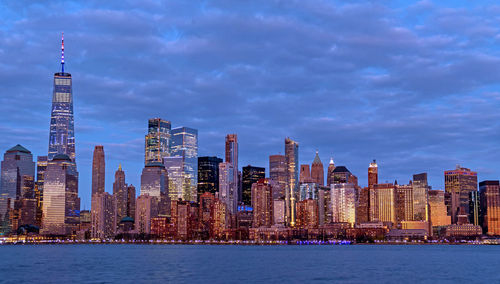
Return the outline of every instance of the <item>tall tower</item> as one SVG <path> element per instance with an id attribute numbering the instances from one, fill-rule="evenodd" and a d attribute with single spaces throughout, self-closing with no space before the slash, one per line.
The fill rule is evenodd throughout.
<path id="1" fill-rule="evenodd" d="M 298 143 L 294 141 L 287 137 L 285 140 L 285 155 L 287 175 L 287 187 L 285 199 L 286 205 L 286 218 L 288 223 L 293 227 L 295 226 L 295 205 L 296 195 L 299 189 L 299 182 L 298 147 Z"/>
<path id="2" fill-rule="evenodd" d="M 375 159 L 374 161 L 370 163 L 368 169 L 368 186 L 369 188 L 373 188 L 375 184 L 378 184 L 378 166 Z"/>
<path id="3" fill-rule="evenodd" d="M 463 211 L 468 217 L 469 213 L 469 193 L 473 191 L 477 191 L 478 186 L 477 179 L 477 172 L 472 171 L 469 169 L 460 167 L 460 165 L 457 165 L 456 169 L 447 171 L 444 172 L 445 178 L 445 202 L 447 206 L 449 216 L 451 216 L 451 220 L 453 224 L 458 223 L 458 216 Z"/>
<path id="4" fill-rule="evenodd" d="M 105 192 L 105 157 L 103 147 L 102 145 L 96 145 L 94 151 L 93 155 L 92 174 L 92 196 L 97 193 L 101 193 Z"/>
<path id="5" fill-rule="evenodd" d="M 325 185 L 324 184 L 324 170 L 323 165 L 319 157 L 318 152 L 319 151 L 316 151 L 316 155 L 312 163 L 311 170 L 311 175 L 312 181 L 316 183 L 321 186 Z"/>
<path id="6" fill-rule="evenodd" d="M 331 158 L 329 164 L 327 171 L 327 185 L 329 188 L 332 183 L 333 183 L 332 178 L 333 172 L 335 169 L 335 165 L 333 159 L 334 158 Z"/>
<path id="7" fill-rule="evenodd" d="M 163 162 L 163 158 L 170 156 L 171 129 L 171 125 L 170 121 L 167 121 L 160 118 L 153 118 L 148 120 L 148 133 L 145 137 L 145 165 L 154 162 Z"/>
<path id="8" fill-rule="evenodd" d="M 182 191 L 182 199 L 188 201 L 197 201 L 198 165 L 198 131 L 195 129 L 187 127 L 179 127 L 172 129 L 172 141 L 170 151 L 172 157 L 182 157 L 182 171 L 183 176 Z"/>
<path id="9" fill-rule="evenodd" d="M 72 78 L 70 73 L 64 72 L 64 37 L 62 37 L 62 41 L 61 72 L 54 73 L 54 85 L 52 103 L 51 122 L 50 127 L 49 144 L 48 159 L 52 160 L 56 154 L 64 154 L 69 156 L 72 162 L 75 162 L 75 147 L 74 124 L 73 102 L 72 89 Z"/>
<path id="10" fill-rule="evenodd" d="M 237 197 L 239 199 L 242 194 L 240 194 L 239 190 L 241 190 L 238 185 L 239 184 L 238 173 L 238 141 L 237 134 L 228 134 L 227 136 L 226 134 L 225 147 L 225 162 L 227 163 L 231 163 L 233 166 L 233 182 L 236 187 Z M 237 200 L 237 202 L 240 201 L 240 200 Z"/>
<path id="11" fill-rule="evenodd" d="M 270 180 L 276 184 L 273 190 L 274 199 L 280 199 L 284 200 L 285 199 L 287 184 L 287 176 L 286 163 L 286 159 L 284 155 L 270 155 L 269 158 L 269 170 Z"/>

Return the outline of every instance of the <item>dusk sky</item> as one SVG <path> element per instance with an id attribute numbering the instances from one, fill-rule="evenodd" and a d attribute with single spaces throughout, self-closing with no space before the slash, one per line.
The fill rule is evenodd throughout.
<path id="1" fill-rule="evenodd" d="M 199 129 L 199 156 L 223 156 L 225 134 L 238 133 L 240 165 L 268 166 L 268 155 L 284 153 L 284 139 L 288 136 L 299 142 L 300 163 L 311 163 L 317 150 L 326 169 L 331 156 L 337 165 L 345 165 L 366 186 L 368 164 L 375 158 L 379 165 L 379 181 L 407 183 L 415 173 L 427 172 L 433 189 L 444 189 L 444 170 L 454 169 L 456 164 L 478 171 L 479 180 L 500 179 L 500 6 L 495 6 L 496 1 L 275 1 L 271 0 L 237 1 L 150 1 L 92 1 L 73 2 L 67 1 L 1 1 L 0 7 L 0 152 L 20 143 L 36 155 L 47 155 L 53 79 L 53 74 L 60 70 L 60 49 L 61 31 L 65 36 L 65 71 L 72 73 L 75 117 L 76 159 L 80 176 L 79 191 L 83 209 L 90 209 L 92 151 L 95 145 L 104 145 L 106 157 L 106 190 L 111 193 L 115 170 L 120 162 L 126 174 L 126 180 L 140 189 L 140 176 L 144 162 L 144 141 L 148 118 L 159 117 L 171 121 L 173 127 L 184 126 Z"/>

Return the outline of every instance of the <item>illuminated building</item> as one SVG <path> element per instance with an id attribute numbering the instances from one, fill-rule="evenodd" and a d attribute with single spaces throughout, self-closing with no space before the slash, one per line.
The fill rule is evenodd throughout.
<path id="1" fill-rule="evenodd" d="M 198 211 L 198 207 L 193 203 L 186 201 L 173 200 L 171 203 L 171 219 L 172 229 L 175 233 L 174 238 L 184 240 L 191 239 L 195 232 L 198 221 L 197 215 Z"/>
<path id="2" fill-rule="evenodd" d="M 50 235 L 66 235 L 75 233 L 79 224 L 80 199 L 78 197 L 78 174 L 75 163 L 71 160 L 69 156 L 64 154 L 59 154 L 54 156 L 52 160 L 47 163 L 47 168 L 45 173 L 43 205 L 42 233 Z"/>
<path id="3" fill-rule="evenodd" d="M 210 231 L 211 217 L 213 208 L 215 201 L 215 195 L 209 192 L 205 192 L 199 196 L 199 225 L 200 229 L 202 232 L 206 232 L 208 234 Z"/>
<path id="4" fill-rule="evenodd" d="M 287 186 L 285 194 L 286 209 L 285 213 L 287 222 L 291 227 L 295 227 L 295 202 L 297 193 L 299 189 L 299 170 L 298 166 L 299 158 L 298 147 L 299 147 L 298 143 L 294 141 L 287 137 L 285 140 L 285 160 L 287 179 Z"/>
<path id="5" fill-rule="evenodd" d="M 373 162 L 369 164 L 368 171 L 368 186 L 369 188 L 373 188 L 375 184 L 378 184 L 378 166 L 375 159 Z"/>
<path id="6" fill-rule="evenodd" d="M 469 213 L 468 217 L 470 223 L 476 225 L 480 225 L 480 220 L 481 212 L 480 201 L 479 192 L 477 191 L 471 191 L 469 194 Z"/>
<path id="7" fill-rule="evenodd" d="M 318 227 L 319 223 L 318 205 L 317 200 L 307 199 L 309 200 L 305 200 L 297 202 L 297 213 L 296 226 L 299 228 L 306 228 L 310 229 Z"/>
<path id="8" fill-rule="evenodd" d="M 180 156 L 174 156 L 172 157 L 166 157 L 163 159 L 163 163 L 168 174 L 168 190 L 170 199 L 173 200 L 183 199 L 184 190 L 184 186 L 190 186 L 190 182 L 185 182 L 184 163 L 184 157 Z"/>
<path id="9" fill-rule="evenodd" d="M 275 199 L 273 202 L 273 211 L 274 217 L 273 215 L 274 225 L 285 225 L 285 201 L 282 199 Z"/>
<path id="10" fill-rule="evenodd" d="M 320 186 L 318 192 L 318 207 L 319 221 L 319 225 L 322 226 L 326 224 L 331 222 L 332 218 L 330 195 L 330 188 L 324 186 Z"/>
<path id="11" fill-rule="evenodd" d="M 441 190 L 429 190 L 429 204 L 430 218 L 431 226 L 435 227 L 442 226 L 451 225 L 451 216 L 447 216 L 447 209 L 445 203 L 445 192 Z"/>
<path id="12" fill-rule="evenodd" d="M 48 160 L 52 160 L 58 154 L 65 154 L 70 158 L 72 162 L 75 162 L 75 147 L 74 124 L 72 85 L 72 78 L 70 73 L 64 72 L 64 37 L 62 43 L 61 72 L 55 73 L 54 76 L 54 84 L 50 125 Z"/>
<path id="13" fill-rule="evenodd" d="M 351 227 L 353 227 L 356 221 L 356 189 L 354 185 L 349 183 L 343 183 L 341 184 L 332 184 L 331 186 L 330 193 L 331 197 L 330 197 L 332 217 L 332 222 L 337 223 L 342 222 L 351 224 Z"/>
<path id="14" fill-rule="evenodd" d="M 126 215 L 132 218 L 134 218 L 136 209 L 136 191 L 134 186 L 132 185 L 131 185 L 127 187 L 127 208 Z"/>
<path id="15" fill-rule="evenodd" d="M 228 212 L 232 214 L 236 214 L 237 208 L 238 197 L 237 188 L 237 184 L 234 183 L 234 170 L 233 164 L 227 162 L 219 163 L 219 199 L 226 204 Z"/>
<path id="16" fill-rule="evenodd" d="M 414 195 L 413 192 L 415 187 L 411 184 L 407 185 L 401 185 L 395 184 L 396 204 L 396 220 L 399 225 L 404 221 L 413 221 L 414 215 L 413 207 L 414 205 L 413 199 Z"/>
<path id="17" fill-rule="evenodd" d="M 36 225 L 41 228 L 42 220 L 43 195 L 43 189 L 45 173 L 47 166 L 48 161 L 48 157 L 46 156 L 38 156 L 37 159 L 37 171 L 36 175 L 37 175 L 35 186 L 35 197 L 37 201 L 37 208 Z"/>
<path id="18" fill-rule="evenodd" d="M 313 182 L 321 186 L 325 185 L 324 184 L 324 168 L 318 154 L 318 151 L 316 151 L 316 155 L 312 163 L 311 170 L 311 176 L 312 182 Z"/>
<path id="19" fill-rule="evenodd" d="M 135 187 L 127 185 L 125 181 L 125 173 L 122 168 L 120 164 L 118 169 L 115 173 L 115 180 L 113 184 L 113 197 L 115 198 L 116 206 L 116 216 L 117 226 L 123 218 L 128 217 L 135 218 Z"/>
<path id="20" fill-rule="evenodd" d="M 179 127 L 171 130 L 172 137 L 171 150 L 171 156 L 183 157 L 183 176 L 184 174 L 181 199 L 188 201 L 196 201 L 197 199 L 198 152 L 198 131 L 195 129 L 187 127 Z"/>
<path id="21" fill-rule="evenodd" d="M 168 177 L 167 173 L 163 164 L 156 162 L 146 165 L 142 172 L 141 179 L 141 189 L 140 194 L 143 195 L 147 194 L 148 196 L 160 198 L 161 193 L 168 193 Z"/>
<path id="22" fill-rule="evenodd" d="M 101 193 L 105 192 L 105 157 L 104 153 L 103 146 L 99 145 L 95 147 L 93 155 L 92 172 L 92 196 L 97 193 Z"/>
<path id="23" fill-rule="evenodd" d="M 481 210 L 481 221 L 484 232 L 488 235 L 500 235 L 500 189 L 499 180 L 493 181 L 483 181 L 479 183 L 480 200 Z"/>
<path id="24" fill-rule="evenodd" d="M 33 157 L 30 151 L 18 144 L 5 152 L 3 161 L 1 163 L 0 203 L 0 231 L 6 232 L 10 232 L 10 218 L 9 214 L 10 210 L 19 209 L 14 207 L 17 200 L 25 199 L 35 200 L 34 187 L 35 164 L 33 161 Z"/>
<path id="25" fill-rule="evenodd" d="M 333 183 L 332 178 L 333 172 L 335 169 L 335 165 L 333 159 L 334 158 L 331 158 L 329 164 L 327 171 L 327 187 L 331 187 L 329 186 Z"/>
<path id="26" fill-rule="evenodd" d="M 317 200 L 318 198 L 318 192 L 319 188 L 318 184 L 314 183 L 301 183 L 299 187 L 298 199 L 300 201 L 308 199 L 312 199 Z"/>
<path id="27" fill-rule="evenodd" d="M 356 211 L 356 222 L 357 224 L 361 223 L 365 223 L 370 221 L 370 189 L 369 187 L 365 187 L 360 189 L 358 195 L 358 199 Z"/>
<path id="28" fill-rule="evenodd" d="M 413 220 L 418 221 L 428 221 L 428 195 L 429 187 L 427 181 L 427 173 L 417 174 L 413 175 Z"/>
<path id="29" fill-rule="evenodd" d="M 106 192 L 97 192 L 92 195 L 91 212 L 91 237 L 94 238 L 104 239 L 105 238 L 112 238 L 115 236 L 117 225 L 116 204 L 115 200 L 113 196 Z"/>
<path id="30" fill-rule="evenodd" d="M 242 195 L 241 190 L 243 189 L 239 185 L 239 179 L 238 172 L 239 174 L 238 161 L 239 151 L 237 134 L 227 134 L 225 140 L 225 162 L 232 164 L 233 168 L 232 177 L 236 192 L 236 198 L 237 196 L 236 202 L 241 201 Z M 233 214 L 237 211 L 232 211 L 231 205 L 229 208 Z"/>
<path id="31" fill-rule="evenodd" d="M 304 165 L 300 165 L 300 174 L 299 183 L 311 183 L 312 181 L 311 177 L 310 166 L 307 164 L 302 164 Z"/>
<path id="32" fill-rule="evenodd" d="M 160 118 L 153 118 L 148 120 L 148 133 L 145 137 L 145 165 L 155 162 L 162 162 L 164 157 L 170 156 L 171 130 L 171 125 L 170 121 L 167 121 Z"/>
<path id="33" fill-rule="evenodd" d="M 210 236 L 213 239 L 221 239 L 224 235 L 225 230 L 228 228 L 229 222 L 229 218 L 227 210 L 227 206 L 225 202 L 216 198 L 214 204 L 211 217 L 211 221 Z"/>
<path id="34" fill-rule="evenodd" d="M 158 198 L 151 196 L 147 194 L 142 194 L 137 198 L 136 203 L 135 228 L 136 231 L 140 234 L 150 234 L 151 224 L 152 218 L 158 217 Z"/>
<path id="35" fill-rule="evenodd" d="M 287 186 L 287 176 L 286 159 L 284 155 L 270 155 L 269 158 L 269 167 L 270 179 L 275 182 L 276 185 L 273 191 L 274 197 L 276 199 L 285 199 L 285 193 Z"/>
<path id="36" fill-rule="evenodd" d="M 331 184 L 335 184 L 350 183 L 355 185 L 356 187 L 358 184 L 357 177 L 352 174 L 345 166 L 337 166 L 339 167 L 335 167 L 335 168 L 331 174 L 331 179 L 330 177 Z"/>
<path id="37" fill-rule="evenodd" d="M 375 217 L 373 221 L 388 222 L 392 222 L 392 224 L 396 224 L 396 207 L 395 209 L 396 202 L 395 185 L 388 183 L 384 184 L 378 184 L 374 185 L 374 192 L 375 196 L 374 203 L 374 211 Z"/>
<path id="38" fill-rule="evenodd" d="M 265 178 L 265 168 L 260 167 L 256 167 L 248 165 L 248 166 L 242 168 L 242 203 L 245 205 L 250 206 L 252 202 L 252 185 L 257 182 L 261 179 Z"/>
<path id="39" fill-rule="evenodd" d="M 198 157 L 198 196 L 201 196 L 203 193 L 208 192 L 214 195 L 218 191 L 219 187 L 219 164 L 222 163 L 222 159 L 215 157 Z"/>
<path id="40" fill-rule="evenodd" d="M 261 179 L 257 182 L 252 184 L 251 189 L 251 204 L 253 208 L 253 227 L 262 227 L 260 226 L 269 227 L 274 224 L 273 217 L 274 219 L 274 212 L 272 188 L 270 184 L 268 179 Z"/>
<path id="41" fill-rule="evenodd" d="M 169 224 L 170 226 L 169 219 L 166 217 L 155 217 L 151 219 L 151 230 L 150 232 L 153 237 L 161 239 L 166 239 L 169 232 Z"/>
<path id="42" fill-rule="evenodd" d="M 451 218 L 453 224 L 457 223 L 459 213 L 463 210 L 465 215 L 469 216 L 469 193 L 472 191 L 477 191 L 477 173 L 472 171 L 469 169 L 460 167 L 460 165 L 457 165 L 456 169 L 447 171 L 444 172 L 445 178 L 445 202 L 447 206 L 448 214 Z"/>

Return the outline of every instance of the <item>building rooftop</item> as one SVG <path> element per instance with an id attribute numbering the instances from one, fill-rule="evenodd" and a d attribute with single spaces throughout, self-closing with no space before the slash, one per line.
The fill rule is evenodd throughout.
<path id="1" fill-rule="evenodd" d="M 27 149 L 21 145 L 19 144 L 17 144 L 17 145 L 13 147 L 6 151 L 9 152 L 20 152 L 30 154 L 32 153 Z"/>
<path id="2" fill-rule="evenodd" d="M 347 172 L 351 172 L 344 166 L 338 166 L 333 170 L 334 173 L 343 172 L 341 173 Z"/>
<path id="3" fill-rule="evenodd" d="M 316 151 L 316 155 L 314 159 L 312 164 L 322 164 L 322 163 L 319 157 L 318 152 L 319 151 Z"/>

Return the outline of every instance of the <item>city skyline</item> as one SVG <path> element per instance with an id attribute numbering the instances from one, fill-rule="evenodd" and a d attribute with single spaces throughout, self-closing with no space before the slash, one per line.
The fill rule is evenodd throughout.
<path id="1" fill-rule="evenodd" d="M 130 60 L 120 64 L 117 60 L 137 51 L 134 43 L 117 48 L 105 39 L 101 47 L 87 30 L 79 30 L 77 23 L 87 23 L 95 16 L 105 22 L 95 24 L 110 28 L 104 35 L 140 40 L 135 30 L 123 30 L 110 24 L 124 22 L 117 6 L 98 10 L 88 7 L 87 19 L 80 12 L 84 7 L 64 6 L 60 17 L 72 18 L 64 28 L 66 44 L 66 71 L 72 73 L 75 114 L 76 158 L 78 165 L 81 209 L 90 209 L 92 151 L 96 145 L 103 145 L 106 152 L 106 179 L 105 191 L 111 193 L 115 171 L 120 163 L 127 176 L 127 183 L 139 187 L 141 170 L 144 164 L 144 138 L 148 119 L 158 117 L 172 121 L 172 127 L 188 126 L 199 130 L 199 156 L 224 157 L 224 137 L 229 133 L 237 133 L 239 146 L 239 170 L 247 165 L 265 168 L 269 177 L 268 156 L 280 153 L 284 156 L 283 139 L 289 136 L 299 143 L 299 164 L 312 164 L 317 149 L 325 170 L 332 155 L 337 166 L 345 166 L 358 177 L 361 185 L 367 185 L 366 167 L 372 159 L 377 159 L 380 183 L 397 181 L 405 185 L 414 174 L 427 172 L 432 189 L 444 190 L 444 170 L 454 170 L 456 163 L 478 172 L 478 180 L 497 180 L 500 174 L 496 166 L 498 133 L 496 124 L 490 123 L 497 118 L 494 109 L 499 95 L 490 90 L 495 78 L 480 79 L 471 75 L 472 84 L 463 83 L 453 87 L 439 87 L 436 79 L 430 81 L 435 90 L 426 90 L 423 86 L 401 87 L 402 78 L 394 78 L 399 69 L 368 59 L 361 65 L 340 55 L 332 56 L 335 60 L 324 57 L 325 66 L 337 83 L 336 75 L 343 75 L 342 64 L 334 68 L 333 63 L 353 63 L 363 76 L 353 71 L 346 72 L 356 77 L 350 83 L 364 78 L 376 87 L 374 94 L 367 94 L 366 85 L 361 84 L 361 91 L 347 92 L 360 97 L 351 102 L 342 95 L 344 90 L 314 78 L 321 72 L 302 62 L 296 65 L 307 69 L 307 78 L 295 83 L 293 74 L 286 74 L 290 79 L 258 77 L 258 70 L 268 70 L 264 60 L 254 64 L 241 58 L 246 50 L 235 49 L 220 66 L 210 60 L 201 63 L 198 70 L 188 70 L 183 60 L 193 60 L 202 56 L 210 56 L 210 48 L 202 45 L 212 42 L 222 44 L 218 32 L 211 38 L 201 38 L 201 47 L 193 54 L 180 50 L 180 59 L 160 61 L 160 65 L 169 69 L 164 73 L 148 61 Z M 33 24 L 48 17 L 49 13 L 32 16 L 26 23 L 18 20 L 22 16 L 6 6 L 0 14 L 6 16 L 7 29 L 3 31 L 1 60 L 11 67 L 14 62 L 3 57 L 20 58 L 22 69 L 12 69 L 31 80 L 8 82 L 12 75 L 4 76 L 5 91 L 26 104 L 22 109 L 7 96 L 1 97 L 2 125 L 1 149 L 5 151 L 19 144 L 30 150 L 34 157 L 47 154 L 48 129 L 52 89 L 50 75 L 59 70 L 61 27 L 40 26 L 35 28 Z M 155 47 L 166 48 L 166 58 L 171 59 L 179 46 L 196 47 L 195 35 L 201 28 L 195 24 L 166 29 L 167 23 L 155 20 L 166 30 L 163 38 L 148 28 L 148 38 L 140 46 L 147 47 L 144 54 L 159 57 Z M 447 44 L 446 40 L 409 28 L 397 30 L 398 25 L 381 26 L 380 17 L 386 13 L 383 6 L 371 4 L 377 13 L 369 20 L 386 32 L 410 42 L 425 44 Z M 446 74 L 439 78 L 454 82 L 464 76 L 460 71 L 470 65 L 490 74 L 496 59 L 496 51 L 490 50 L 487 58 L 471 54 L 465 59 L 451 55 L 446 60 L 458 60 L 448 73 L 439 68 Z M 295 23 L 291 14 L 270 11 L 255 19 L 250 13 L 259 11 L 250 6 L 240 12 L 234 7 L 219 7 L 223 12 L 232 11 L 243 16 L 243 20 L 259 19 L 258 25 L 271 25 L 272 15 L 282 15 L 285 22 L 274 21 L 276 31 L 286 30 L 286 23 L 296 28 L 297 35 L 305 36 L 300 29 L 315 31 L 299 19 Z M 212 15 L 216 5 L 207 4 L 205 12 L 194 11 L 200 18 L 215 25 L 226 18 L 242 25 L 227 13 Z M 330 44 L 334 50 L 357 47 L 332 37 Z M 360 15 L 368 8 L 340 5 L 338 9 Z M 297 47 L 294 39 L 290 44 L 298 58 L 312 51 Z M 145 72 L 127 72 L 114 69 L 138 64 Z M 311 34 L 312 46 L 326 48 L 327 44 Z M 252 79 L 266 83 L 275 79 L 281 83 L 271 84 L 267 91 Z M 168 93 L 161 99 L 169 99 L 173 102 L 157 103 L 153 94 Z M 133 77 L 150 82 L 150 90 L 136 81 L 124 82 Z M 207 107 L 213 111 L 223 106 L 227 113 L 213 117 Z M 406 58 L 410 49 L 400 42 L 395 42 Z M 428 2 L 428 9 L 440 15 L 439 5 Z M 312 88 L 301 88 L 297 83 L 322 83 Z M 21 33 L 20 29 L 31 26 L 36 35 Z M 367 103 L 370 112 L 352 105 Z M 131 20 L 142 19 L 145 15 L 131 13 Z M 281 97 L 298 102 L 297 107 L 283 101 Z M 367 41 L 368 50 L 375 50 L 377 44 Z M 425 71 L 441 65 L 429 63 L 432 67 L 421 66 Z M 182 78 L 194 73 L 194 82 Z M 36 7 L 26 5 L 25 12 L 33 11 Z M 166 75 L 163 83 L 155 72 Z M 255 47 L 262 42 L 254 35 Z M 405 104 L 413 104 L 418 110 L 412 110 Z M 473 9 L 463 14 L 479 13 Z M 305 115 L 317 111 L 313 118 Z M 255 91 L 262 92 L 265 96 L 255 95 Z M 238 88 L 229 83 L 238 81 Z M 419 79 L 406 74 L 404 78 Z M 252 26 L 240 29 L 252 31 Z M 457 41 L 449 31 L 452 42 Z M 150 7 L 143 7 L 146 15 Z M 415 96 L 423 95 L 420 101 Z M 49 9 L 49 5 L 38 9 Z"/>

